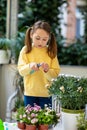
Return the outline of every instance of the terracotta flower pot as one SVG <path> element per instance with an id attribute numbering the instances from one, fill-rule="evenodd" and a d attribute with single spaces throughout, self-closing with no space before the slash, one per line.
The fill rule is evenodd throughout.
<path id="1" fill-rule="evenodd" d="M 36 130 L 37 126 L 36 128 L 36 125 L 27 125 L 26 123 L 26 129 L 24 130 Z"/>
<path id="2" fill-rule="evenodd" d="M 38 128 L 38 130 L 48 130 L 48 125 L 46 125 L 42 124 L 44 125 L 39 125 Z"/>
<path id="3" fill-rule="evenodd" d="M 25 123 L 18 122 L 17 124 L 18 128 L 24 130 L 26 127 Z"/>

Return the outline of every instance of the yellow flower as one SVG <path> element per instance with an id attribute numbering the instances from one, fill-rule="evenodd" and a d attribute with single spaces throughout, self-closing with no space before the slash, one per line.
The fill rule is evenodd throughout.
<path id="1" fill-rule="evenodd" d="M 48 88 L 50 87 L 50 84 L 46 84 L 45 87 Z"/>
<path id="2" fill-rule="evenodd" d="M 83 89 L 81 86 L 79 88 L 78 86 L 77 92 L 78 92 L 82 93 Z"/>
<path id="3" fill-rule="evenodd" d="M 62 87 L 61 85 L 60 90 L 64 93 L 65 90 L 63 85 Z"/>

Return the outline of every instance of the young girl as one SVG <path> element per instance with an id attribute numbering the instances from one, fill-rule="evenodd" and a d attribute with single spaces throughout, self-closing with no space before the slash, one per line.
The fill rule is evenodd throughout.
<path id="1" fill-rule="evenodd" d="M 49 103 L 52 107 L 52 97 L 49 96 L 48 90 L 46 86 L 51 80 L 52 78 L 56 78 L 58 75 L 60 71 L 60 68 L 57 57 L 57 47 L 54 35 L 53 34 L 51 31 L 50 25 L 46 22 L 42 21 L 37 21 L 33 26 L 27 29 L 25 39 L 25 45 L 22 49 L 19 56 L 18 64 L 18 68 L 20 75 L 22 75 L 24 79 L 24 100 L 25 106 L 28 104 L 32 105 L 33 107 L 34 103 L 35 103 L 43 108 L 45 104 L 49 105 Z"/>

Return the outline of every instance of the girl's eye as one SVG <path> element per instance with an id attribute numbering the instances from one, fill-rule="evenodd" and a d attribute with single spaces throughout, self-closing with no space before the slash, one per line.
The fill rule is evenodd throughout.
<path id="1" fill-rule="evenodd" d="M 48 39 L 43 39 L 43 41 L 46 41 Z"/>
<path id="2" fill-rule="evenodd" d="M 36 37 L 35 36 L 36 40 L 40 40 L 42 39 L 40 37 Z M 45 41 L 46 41 L 48 40 L 44 38 L 41 40 Z"/>
<path id="3" fill-rule="evenodd" d="M 40 38 L 38 37 L 36 37 L 36 40 L 40 40 Z"/>

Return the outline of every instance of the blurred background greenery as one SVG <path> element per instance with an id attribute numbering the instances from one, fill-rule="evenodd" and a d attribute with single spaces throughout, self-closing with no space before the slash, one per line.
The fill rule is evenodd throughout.
<path id="1" fill-rule="evenodd" d="M 55 33 L 56 39 L 58 46 L 58 58 L 61 65 L 82 65 L 86 66 L 87 64 L 87 21 L 86 23 L 87 15 L 87 6 L 86 4 L 85 8 L 81 8 L 80 10 L 83 16 L 84 22 L 84 35 L 78 39 L 76 39 L 73 43 L 66 46 L 66 43 L 67 39 L 62 36 L 61 29 L 61 22 L 62 16 L 64 12 L 61 9 L 61 8 L 66 2 L 66 8 L 68 7 L 68 3 L 67 0 L 60 0 L 62 1 L 54 0 L 49 1 L 47 0 L 22 0 L 18 0 L 18 29 L 16 39 L 9 39 L 13 42 L 11 42 L 11 46 L 12 56 L 15 57 L 15 60 L 17 64 L 19 53 L 24 44 L 25 32 L 28 27 L 33 25 L 34 22 L 38 20 L 45 20 L 50 23 L 53 32 Z M 0 3 L 0 38 L 6 38 L 6 16 L 7 4 L 7 0 L 1 0 Z"/>

